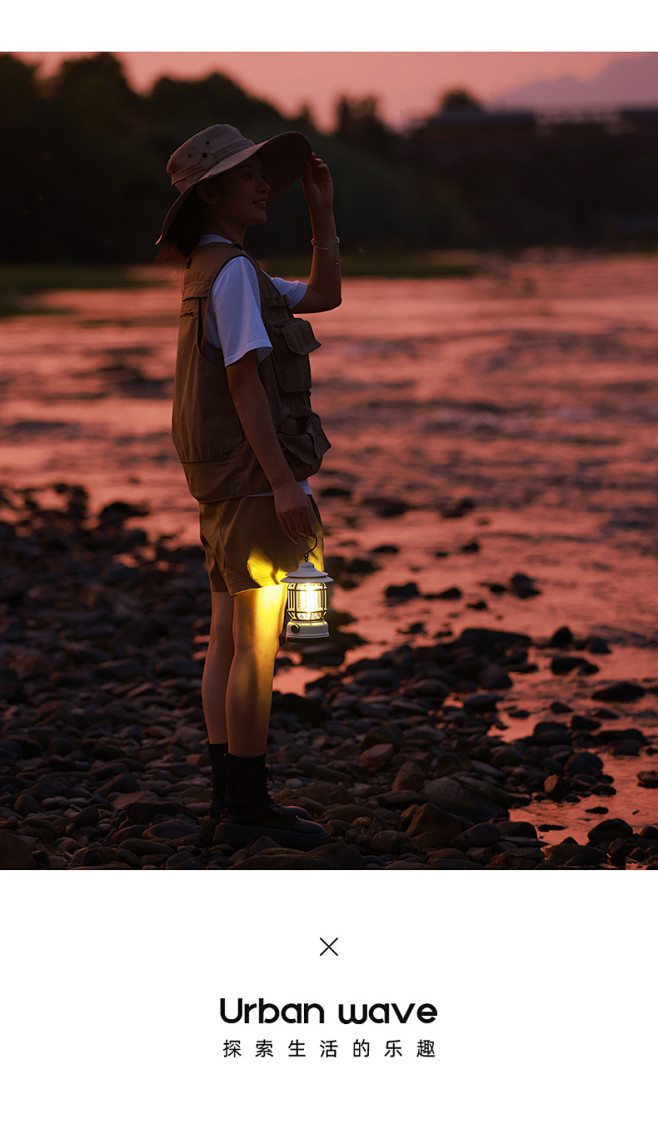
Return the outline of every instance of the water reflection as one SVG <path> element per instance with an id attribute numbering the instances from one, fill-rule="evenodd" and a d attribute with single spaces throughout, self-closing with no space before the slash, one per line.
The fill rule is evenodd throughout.
<path id="1" fill-rule="evenodd" d="M 655 434 L 658 408 L 655 380 L 655 258 L 576 258 L 551 261 L 530 260 L 467 280 L 407 281 L 347 280 L 342 308 L 313 318 L 323 349 L 314 355 L 314 401 L 334 445 L 313 485 L 325 519 L 327 553 L 371 563 L 370 571 L 333 588 L 332 605 L 357 617 L 352 629 L 366 642 L 350 655 L 371 655 L 404 639 L 416 643 L 471 625 L 499 625 L 545 639 L 564 624 L 580 636 L 602 635 L 614 651 L 596 660 L 601 680 L 656 678 L 658 620 Z M 151 514 L 140 522 L 152 535 L 165 533 L 186 544 L 198 541 L 197 518 L 169 434 L 179 288 L 172 281 L 159 288 L 50 294 L 48 312 L 4 320 L 0 352 L 2 402 L 0 480 L 19 487 L 61 480 L 86 485 L 95 510 L 116 498 L 148 505 Z M 567 682 L 548 671 L 549 656 L 540 654 L 536 676 L 518 677 L 500 707 L 515 703 L 533 715 L 544 714 Z M 284 690 L 301 690 L 315 670 L 281 667 L 275 683 Z M 591 709 L 592 677 L 568 687 L 572 710 Z M 536 581 L 537 593 L 520 597 L 509 585 L 516 572 Z M 646 697 L 642 712 L 647 736 L 658 727 L 655 701 Z M 416 596 L 386 601 L 388 586 L 417 583 Z M 632 767 L 620 760 L 619 791 Z M 513 720 L 500 729 L 513 735 Z"/>

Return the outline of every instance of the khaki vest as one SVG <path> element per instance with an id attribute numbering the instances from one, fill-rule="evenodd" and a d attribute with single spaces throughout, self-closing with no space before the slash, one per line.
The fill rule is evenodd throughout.
<path id="1" fill-rule="evenodd" d="M 269 491 L 271 487 L 246 438 L 231 397 L 221 351 L 205 339 L 205 324 L 208 302 L 214 280 L 227 262 L 237 256 L 248 256 L 238 244 L 211 243 L 194 250 L 184 277 L 174 389 L 172 436 L 192 495 L 202 503 Z M 319 470 L 323 454 L 330 446 L 316 414 L 311 410 L 309 353 L 320 346 L 308 321 L 293 317 L 286 300 L 253 260 L 258 276 L 262 318 L 274 350 L 257 367 L 267 395 L 278 440 L 295 478 L 300 481 Z"/>

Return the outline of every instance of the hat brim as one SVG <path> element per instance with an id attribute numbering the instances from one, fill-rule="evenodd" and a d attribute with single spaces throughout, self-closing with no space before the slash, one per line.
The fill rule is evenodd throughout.
<path id="1" fill-rule="evenodd" d="M 223 160 L 207 171 L 191 186 L 182 192 L 166 214 L 157 244 L 166 240 L 177 217 L 196 187 L 202 182 L 212 179 L 241 164 L 258 153 L 262 158 L 263 176 L 269 185 L 269 202 L 274 201 L 301 175 L 312 154 L 311 144 L 301 132 L 289 131 L 280 134 L 262 143 L 250 146 Z"/>

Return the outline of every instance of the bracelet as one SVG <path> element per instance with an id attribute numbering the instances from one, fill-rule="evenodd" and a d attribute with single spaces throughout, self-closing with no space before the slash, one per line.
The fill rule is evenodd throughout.
<path id="1" fill-rule="evenodd" d="M 324 247 L 319 245 L 312 236 L 311 242 L 312 246 L 320 251 L 323 251 L 327 252 L 331 251 L 331 247 Z M 340 238 L 336 237 L 334 243 L 336 246 L 340 245 Z"/>

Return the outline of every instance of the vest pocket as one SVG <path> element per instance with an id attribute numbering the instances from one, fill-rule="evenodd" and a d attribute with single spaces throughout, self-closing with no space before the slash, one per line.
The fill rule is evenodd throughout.
<path id="1" fill-rule="evenodd" d="M 321 346 L 315 337 L 310 322 L 299 318 L 294 318 L 275 322 L 275 326 L 281 333 L 289 350 L 298 355 L 307 355 Z"/>
<path id="2" fill-rule="evenodd" d="M 295 317 L 273 322 L 269 328 L 274 348 L 274 361 L 280 385 L 285 391 L 308 391 L 311 386 L 310 364 L 308 358 L 309 353 L 320 347 L 320 343 L 316 340 L 309 322 Z"/>
<path id="3" fill-rule="evenodd" d="M 282 448 L 297 477 L 302 478 L 317 471 L 323 454 L 329 449 L 330 444 L 322 428 L 320 418 L 316 413 L 312 412 L 307 417 L 301 418 L 284 415 L 276 427 L 277 435 Z"/>

